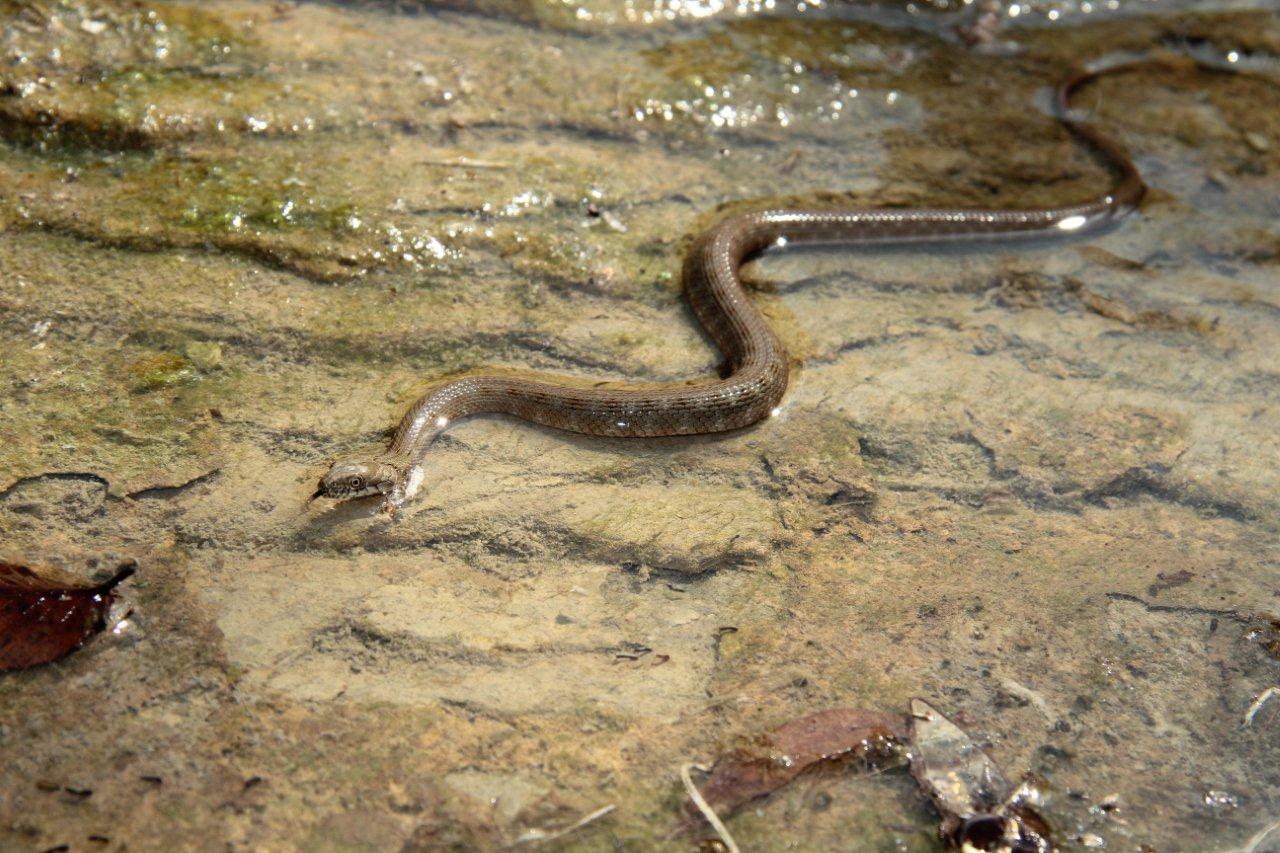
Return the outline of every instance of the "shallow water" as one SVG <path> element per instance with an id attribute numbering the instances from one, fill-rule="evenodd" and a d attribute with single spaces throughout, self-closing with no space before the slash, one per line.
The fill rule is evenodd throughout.
<path id="1" fill-rule="evenodd" d="M 632 2 L 87 4 L 6 2 L 0 52 L 0 539 L 7 554 L 84 573 L 84 555 L 135 556 L 132 629 L 43 669 L 0 677 L 0 847 L 377 849 L 500 846 L 616 805 L 556 846 L 680 849 L 681 770 L 793 718 L 834 706 L 903 711 L 915 695 L 966 724 L 1012 780 L 1034 771 L 1047 785 L 1046 816 L 1066 848 L 1235 850 L 1280 817 L 1280 698 L 1247 711 L 1278 683 L 1280 417 L 1280 87 L 1272 73 L 1280 45 L 1275 3 L 1003 3 L 984 24 L 978 6 Z M 679 256 L 691 238 L 726 212 L 764 204 L 1022 206 L 1089 198 L 1107 187 L 1108 173 L 1047 114 L 1049 89 L 1076 64 L 1101 57 L 1190 49 L 1249 75 L 1182 67 L 1103 78 L 1077 101 L 1130 148 L 1152 190 L 1141 211 L 1109 233 L 1066 243 L 774 253 L 749 267 L 754 293 L 797 365 L 780 417 L 723 437 L 624 441 L 569 436 L 494 417 L 458 424 L 428 456 L 424 494 L 393 521 L 366 504 L 302 506 L 329 459 L 376 445 L 433 377 L 488 364 L 615 380 L 664 381 L 711 374 L 719 359 L 679 297 Z M 936 849 L 937 816 L 907 773 L 807 775 L 728 822 L 743 849 Z"/>

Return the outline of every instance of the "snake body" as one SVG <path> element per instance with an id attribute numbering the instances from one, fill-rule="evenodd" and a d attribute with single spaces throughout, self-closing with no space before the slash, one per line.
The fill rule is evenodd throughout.
<path id="1" fill-rule="evenodd" d="M 746 427 L 770 416 L 787 389 L 789 364 L 786 350 L 745 293 L 738 271 L 746 260 L 772 246 L 823 243 L 872 244 L 1080 234 L 1114 223 L 1138 205 L 1146 188 L 1124 148 L 1089 124 L 1072 118 L 1068 109 L 1071 94 L 1097 76 L 1139 64 L 1131 63 L 1075 74 L 1056 89 L 1057 116 L 1068 129 L 1109 161 L 1118 179 L 1106 194 L 1079 204 L 1028 209 L 867 209 L 837 210 L 773 209 L 726 218 L 697 239 L 684 260 L 682 277 L 684 293 L 699 320 L 726 357 L 723 379 L 631 387 L 577 387 L 552 379 L 534 379 L 490 373 L 473 374 L 441 384 L 421 397 L 404 416 L 388 448 L 374 459 L 337 461 L 321 481 L 315 495 L 342 499 L 382 494 L 389 510 L 399 505 L 409 493 L 410 476 L 435 438 L 456 420 L 481 413 L 501 413 L 558 429 L 598 436 L 649 437 L 715 433 Z"/>

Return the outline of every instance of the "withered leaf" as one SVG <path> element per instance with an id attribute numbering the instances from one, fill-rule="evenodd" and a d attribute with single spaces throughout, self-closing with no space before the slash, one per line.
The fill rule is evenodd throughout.
<path id="1" fill-rule="evenodd" d="M 1012 790 L 999 767 L 961 728 L 923 700 L 913 699 L 910 705 L 911 727 L 911 770 L 921 789 L 926 792 L 941 815 L 940 833 L 956 848 L 1007 853 L 1047 853 L 1054 849 L 1048 825 L 1034 807 L 1040 796 L 1039 789 L 1030 778 Z"/>
<path id="2" fill-rule="evenodd" d="M 1194 578 L 1194 574 L 1186 570 L 1171 573 L 1159 572 L 1156 581 L 1149 585 L 1147 591 L 1150 596 L 1156 596 L 1162 591 L 1182 586 L 1188 583 Z"/>
<path id="3" fill-rule="evenodd" d="M 700 792 L 711 808 L 721 817 L 726 817 L 747 802 L 766 795 L 785 785 L 808 769 L 823 762 L 862 760 L 874 763 L 886 761 L 898 755 L 898 747 L 906 741 L 907 727 L 904 716 L 871 710 L 843 708 L 822 711 L 792 720 L 765 734 L 747 748 L 734 750 L 718 759 Z"/>
<path id="4" fill-rule="evenodd" d="M 0 672 L 30 668 L 54 661 L 76 649 L 105 627 L 107 613 L 116 596 L 115 587 L 136 571 L 135 561 L 125 561 L 110 579 L 96 586 L 80 587 L 43 576 L 24 566 L 0 561 Z"/>
<path id="5" fill-rule="evenodd" d="M 999 768 L 989 757 L 964 731 L 923 700 L 913 699 L 910 704 L 912 723 L 912 771 L 922 789 L 928 793 L 941 814 L 960 820 L 994 810 L 1002 801 L 1010 787 Z"/>

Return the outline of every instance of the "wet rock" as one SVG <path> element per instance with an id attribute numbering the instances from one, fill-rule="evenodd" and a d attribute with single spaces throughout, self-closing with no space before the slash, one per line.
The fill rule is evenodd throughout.
<path id="1" fill-rule="evenodd" d="M 758 564 L 769 556 L 772 537 L 782 533 L 768 503 L 755 495 L 738 490 L 719 490 L 689 487 L 653 489 L 647 493 L 626 489 L 577 489 L 561 498 L 552 512 L 552 522 L 582 541 L 588 551 L 614 562 L 644 566 L 650 569 L 690 574 L 731 570 Z"/>
<path id="2" fill-rule="evenodd" d="M 509 821 L 539 797 L 546 793 L 546 788 L 521 777 L 470 770 L 451 774 L 445 778 L 445 784 L 456 791 L 475 801 L 476 807 L 495 811 Z"/>
<path id="3" fill-rule="evenodd" d="M 1111 232 L 1069 242 L 771 252 L 748 268 L 752 293 L 794 360 L 790 387 L 776 418 L 733 435 L 630 442 L 577 437 L 494 417 L 455 424 L 425 458 L 423 492 L 392 520 L 369 504 L 302 507 L 330 458 L 378 450 L 409 404 L 437 377 L 487 366 L 564 375 L 575 382 L 678 381 L 714 376 L 720 357 L 679 296 L 680 256 L 696 233 L 731 212 L 777 205 L 1038 206 L 1099 195 L 1109 175 L 1044 113 L 1046 88 L 1082 60 L 1193 44 L 1275 54 L 1274 15 L 1124 1 L 1116 11 L 1023 3 L 992 34 L 1021 52 L 985 56 L 956 42 L 954 9 L 778 4 L 773 8 L 618 2 L 458 5 L 72 2 L 5 6 L 0 107 L 0 538 L 25 552 L 153 550 L 132 594 L 146 625 L 128 645 L 0 680 L 0 737 L 23 744 L 0 772 L 0 846 L 37 849 L 99 842 L 153 850 L 193 836 L 248 848 L 287 844 L 489 848 L 560 831 L 612 802 L 616 809 L 562 841 L 588 848 L 652 844 L 681 810 L 672 793 L 678 767 L 820 707 L 904 708 L 911 695 L 939 695 L 962 728 L 980 719 L 1002 767 L 1036 767 L 1061 791 L 1046 816 L 1070 838 L 1163 849 L 1192 837 L 1235 847 L 1275 819 L 1271 699 L 1243 729 L 1244 714 L 1275 680 L 1271 620 L 1277 512 L 1275 146 L 1259 152 L 1245 134 L 1274 139 L 1275 87 L 1244 74 L 1206 75 L 1183 63 L 1098 81 L 1078 103 L 1133 150 L 1153 191 L 1144 208 Z M 846 774 L 783 788 L 731 818 L 745 850 L 803 838 L 817 847 L 915 848 L 934 843 L 935 824 L 895 780 Z M 1235 809 L 1208 811 L 1208 789 L 1238 796 Z M 1116 794 L 1125 824 L 1099 805 Z"/>

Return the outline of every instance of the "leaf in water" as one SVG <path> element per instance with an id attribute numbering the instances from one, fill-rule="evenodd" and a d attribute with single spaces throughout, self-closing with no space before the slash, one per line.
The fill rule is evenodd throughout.
<path id="1" fill-rule="evenodd" d="M 830 709 L 792 720 L 760 737 L 756 747 L 735 750 L 720 758 L 712 769 L 710 777 L 699 789 L 708 805 L 723 818 L 751 800 L 764 796 L 788 783 L 807 769 L 820 763 L 851 759 L 880 764 L 897 757 L 907 735 L 906 722 L 902 715 L 859 709 Z"/>
<path id="2" fill-rule="evenodd" d="M 1029 781 L 1012 790 L 998 766 L 964 731 L 923 700 L 913 699 L 910 704 L 911 728 L 911 771 L 920 787 L 928 794 L 942 817 L 940 832 L 958 848 L 979 851 L 1011 851 L 1015 853 L 1043 853 L 1052 849 L 1048 826 L 1032 806 L 1038 799 L 1038 789 Z"/>
<path id="3" fill-rule="evenodd" d="M 112 578 L 97 586 L 81 587 L 48 579 L 24 566 L 0 562 L 0 672 L 30 668 L 56 660 L 76 649 L 106 626 L 107 614 L 116 597 L 115 586 L 135 572 L 136 563 L 131 560 L 122 563 Z"/>
<path id="4" fill-rule="evenodd" d="M 1010 786 L 997 766 L 964 731 L 923 700 L 913 699 L 910 705 L 912 724 L 912 771 L 919 784 L 930 796 L 940 813 L 963 820 L 976 814 L 990 812 L 1002 802 Z"/>

